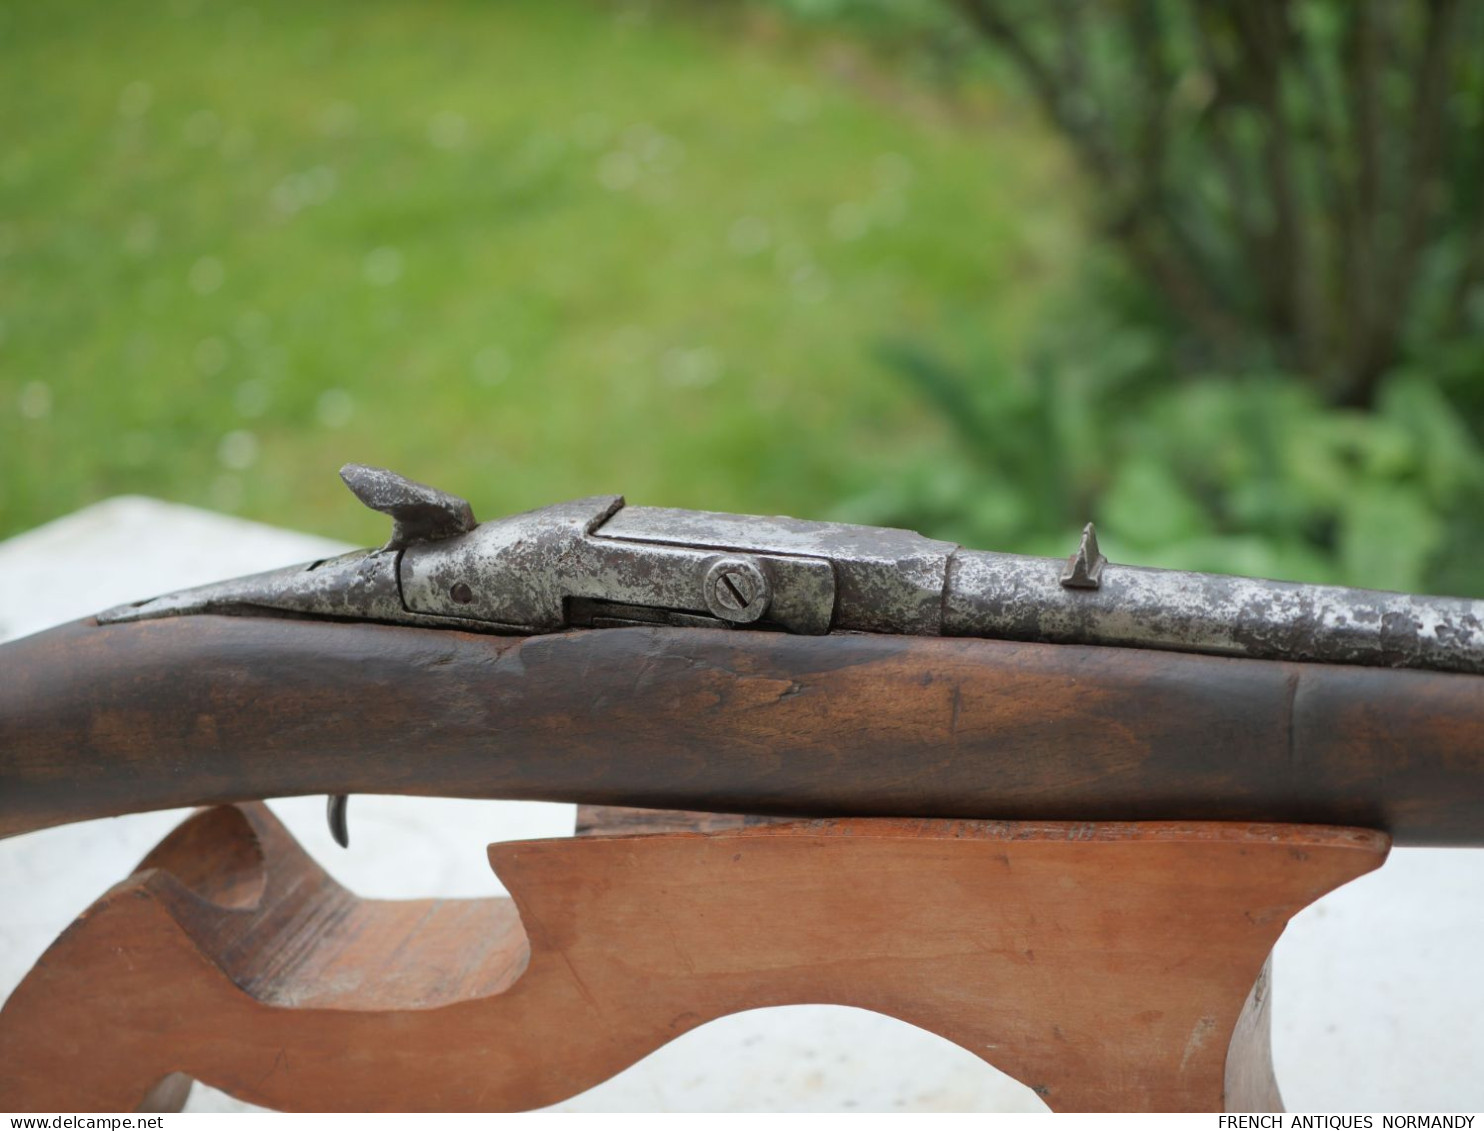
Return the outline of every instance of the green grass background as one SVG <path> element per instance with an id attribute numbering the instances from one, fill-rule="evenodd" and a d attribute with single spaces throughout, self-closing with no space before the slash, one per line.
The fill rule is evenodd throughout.
<path id="1" fill-rule="evenodd" d="M 1075 266 L 1079 240 L 1068 168 L 1048 138 L 987 90 L 946 101 L 911 89 L 849 44 L 735 11 L 652 10 L 595 3 L 115 3 L 67 1 L 0 6 L 0 534 L 19 531 L 109 495 L 136 491 L 362 541 L 378 538 L 384 519 L 361 513 L 334 475 L 342 461 L 381 463 L 467 496 L 485 517 L 585 493 L 619 491 L 646 503 L 819 515 L 949 442 L 945 427 L 872 357 L 883 336 L 969 332 L 1009 358 Z"/>

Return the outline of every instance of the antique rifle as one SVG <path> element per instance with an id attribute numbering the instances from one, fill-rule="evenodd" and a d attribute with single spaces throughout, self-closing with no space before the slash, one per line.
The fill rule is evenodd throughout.
<path id="1" fill-rule="evenodd" d="M 329 794 L 332 825 L 344 839 L 345 795 L 362 792 L 533 799 L 754 814 L 1104 820 L 1199 819 L 1363 825 L 1386 830 L 1401 844 L 1484 844 L 1484 601 L 1414 596 L 1108 564 L 1089 525 L 1068 561 L 973 551 L 901 530 L 631 506 L 616 496 L 583 499 L 477 525 L 465 501 L 383 471 L 351 465 L 341 475 L 361 500 L 394 520 L 386 546 L 138 602 L 0 646 L 0 835 L 150 809 L 315 793 Z"/>

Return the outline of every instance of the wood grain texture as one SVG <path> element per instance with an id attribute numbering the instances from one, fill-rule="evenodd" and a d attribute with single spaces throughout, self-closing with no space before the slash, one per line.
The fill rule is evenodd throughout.
<path id="1" fill-rule="evenodd" d="M 444 630 L 259 618 L 194 616 L 100 627 L 84 621 L 0 647 L 0 834 L 143 809 L 302 794 L 370 792 L 573 801 L 604 805 L 768 814 L 1108 820 L 1274 820 L 1378 827 L 1405 844 L 1484 844 L 1484 677 L 1221 658 L 1151 651 L 965 639 L 645 628 L 593 630 L 530 638 L 497 638 Z"/>
<path id="2" fill-rule="evenodd" d="M 587 1089 L 701 1023 L 738 1010 L 797 1003 L 835 1003 L 880 1011 L 946 1037 L 1030 1086 L 1055 1110 L 1254 1110 L 1278 1104 L 1266 1048 L 1266 989 L 1253 990 L 1273 943 L 1296 910 L 1384 860 L 1387 838 L 1369 831 L 1272 825 L 1021 823 L 852 819 L 773 824 L 711 832 L 497 843 L 489 858 L 514 899 L 393 903 L 359 900 L 332 883 L 260 804 L 207 811 L 194 817 L 61 936 L 0 1011 L 0 1106 L 12 1110 L 120 1110 L 177 1100 L 181 1075 L 202 1080 L 254 1104 L 301 1110 L 515 1109 L 542 1106 Z"/>
<path id="3" fill-rule="evenodd" d="M 674 832 L 714 832 L 784 822 L 790 819 L 755 815 L 645 809 L 633 807 L 584 805 L 577 806 L 575 828 L 577 836 L 608 835 L 633 835 Z"/>

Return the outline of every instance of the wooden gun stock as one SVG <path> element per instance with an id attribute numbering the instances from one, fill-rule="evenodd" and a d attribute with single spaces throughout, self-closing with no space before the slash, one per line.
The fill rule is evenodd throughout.
<path id="1" fill-rule="evenodd" d="M 108 625 L 83 620 L 7 645 L 0 695 L 0 835 L 142 810 L 315 793 L 385 793 L 563 801 L 727 812 L 1008 819 L 1293 821 L 1376 827 L 1403 844 L 1484 844 L 1484 678 L 1471 675 L 1227 658 L 1123 648 L 866 634 L 813 635 L 662 627 L 615 628 L 520 638 L 417 628 L 262 617 L 200 615 Z"/>

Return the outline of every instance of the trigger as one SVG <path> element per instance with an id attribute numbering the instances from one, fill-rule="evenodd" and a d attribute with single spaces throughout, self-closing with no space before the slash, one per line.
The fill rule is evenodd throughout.
<path id="1" fill-rule="evenodd" d="M 347 808 L 349 796 L 341 794 L 328 796 L 326 813 L 330 832 L 335 841 L 343 848 L 348 848 L 349 841 Z"/>

